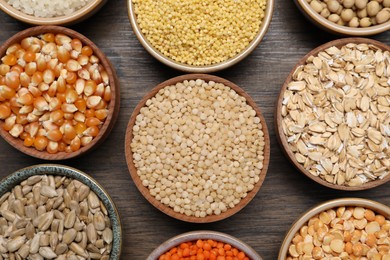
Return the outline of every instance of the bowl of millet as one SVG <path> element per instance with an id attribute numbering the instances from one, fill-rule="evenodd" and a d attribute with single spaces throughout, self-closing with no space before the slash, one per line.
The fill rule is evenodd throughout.
<path id="1" fill-rule="evenodd" d="M 294 0 L 298 7 L 306 17 L 316 25 L 325 30 L 339 35 L 354 36 L 368 36 L 388 31 L 390 28 L 390 0 L 304 0 Z"/>
<path id="2" fill-rule="evenodd" d="M 125 149 L 127 164 L 134 183 L 145 198 L 155 207 L 169 216 L 185 221 L 201 223 L 218 221 L 237 213 L 251 201 L 259 190 L 264 180 L 269 162 L 269 137 L 266 123 L 259 109 L 251 97 L 235 84 L 219 77 L 203 74 L 190 74 L 173 78 L 158 85 L 145 96 L 137 106 L 130 118 L 126 132 Z"/>
<path id="3" fill-rule="evenodd" d="M 239 239 L 230 235 L 220 232 L 205 230 L 200 230 L 184 233 L 176 236 L 169 239 L 156 248 L 147 258 L 153 260 L 184 259 L 195 256 L 195 259 L 227 259 L 250 260 L 248 259 L 257 260 L 262 260 L 261 256 L 252 248 L 250 246 Z"/>
<path id="4" fill-rule="evenodd" d="M 282 244 L 278 258 L 280 260 L 288 260 L 299 259 L 306 257 L 313 259 L 389 259 L 390 255 L 389 239 L 390 221 L 390 208 L 387 206 L 375 201 L 358 198 L 343 198 L 325 202 L 310 209 L 297 219 L 288 232 Z"/>
<path id="5" fill-rule="evenodd" d="M 71 25 L 82 21 L 88 18 L 98 11 L 108 0 L 65 0 L 67 1 L 59 0 L 41 0 L 37 1 L 33 0 L 0 0 L 0 9 L 17 20 L 34 25 Z"/>
<path id="6" fill-rule="evenodd" d="M 273 12 L 274 0 L 240 1 L 229 0 L 225 1 L 179 1 L 175 2 L 163 1 L 150 1 L 128 0 L 128 14 L 135 35 L 146 50 L 159 61 L 175 69 L 192 73 L 208 73 L 224 69 L 237 63 L 250 54 L 257 46 L 263 38 L 269 26 Z"/>
<path id="7" fill-rule="evenodd" d="M 37 26 L 20 32 L 8 39 L 0 48 L 0 134 L 11 146 L 28 155 L 38 158 L 49 160 L 59 160 L 77 157 L 97 147 L 107 137 L 114 125 L 119 111 L 119 84 L 113 67 L 105 55 L 94 43 L 84 36 L 70 29 L 56 26 Z"/>

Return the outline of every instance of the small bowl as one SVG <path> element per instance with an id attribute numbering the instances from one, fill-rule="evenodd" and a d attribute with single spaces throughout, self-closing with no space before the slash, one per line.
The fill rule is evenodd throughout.
<path id="1" fill-rule="evenodd" d="M 35 25 L 69 25 L 77 23 L 82 21 L 88 18 L 97 12 L 108 0 L 92 0 L 84 6 L 76 11 L 68 15 L 48 18 L 38 17 L 31 15 L 29 15 L 17 9 L 11 5 L 5 0 L 0 0 L 0 9 L 9 15 L 18 20 L 28 24 Z"/>
<path id="2" fill-rule="evenodd" d="M 166 56 L 156 49 L 146 38 L 138 24 L 132 0 L 127 0 L 128 8 L 128 15 L 134 32 L 136 36 L 142 45 L 154 58 L 168 66 L 178 70 L 190 73 L 209 73 L 225 69 L 239 62 L 249 55 L 257 46 L 261 41 L 265 35 L 267 31 L 273 15 L 274 0 L 267 0 L 266 6 L 265 15 L 263 19 L 258 33 L 245 49 L 244 49 L 233 57 L 222 62 L 209 65 L 200 66 L 196 66 L 178 62 Z"/>
<path id="3" fill-rule="evenodd" d="M 278 257 L 278 260 L 285 260 L 288 252 L 290 243 L 291 243 L 294 236 L 300 229 L 303 225 L 309 221 L 309 219 L 322 212 L 334 208 L 347 206 L 356 207 L 362 207 L 366 209 L 370 209 L 376 213 L 382 214 L 385 218 L 390 219 L 390 208 L 387 206 L 377 202 L 370 200 L 358 198 L 342 198 L 328 201 L 323 203 L 308 210 L 295 221 L 285 237 L 281 246 Z"/>
<path id="4" fill-rule="evenodd" d="M 113 233 L 112 252 L 111 250 L 110 259 L 120 260 L 120 258 L 122 247 L 122 228 L 119 215 L 113 200 L 100 184 L 89 175 L 75 168 L 57 164 L 41 164 L 24 168 L 16 171 L 0 181 L 0 198 L 6 193 L 12 190 L 14 187 L 30 177 L 36 175 L 46 175 L 63 176 L 77 180 L 88 186 L 99 198 L 107 210 L 110 220 Z"/>
<path id="5" fill-rule="evenodd" d="M 333 46 L 339 47 L 347 44 L 348 43 L 354 43 L 358 44 L 360 43 L 371 44 L 375 46 L 380 49 L 390 51 L 390 47 L 382 43 L 371 39 L 365 38 L 343 38 L 326 43 L 312 50 L 302 58 L 298 62 L 294 67 L 288 76 L 281 89 L 277 102 L 275 113 L 275 119 L 276 136 L 281 146 L 284 153 L 291 163 L 302 173 L 311 179 L 320 184 L 327 187 L 339 190 L 348 190 L 348 191 L 369 189 L 380 185 L 390 180 L 390 174 L 382 179 L 379 179 L 372 181 L 367 182 L 362 185 L 358 186 L 351 186 L 339 185 L 327 182 L 320 177 L 312 175 L 309 171 L 304 168 L 296 159 L 288 144 L 287 139 L 283 131 L 282 122 L 282 107 L 283 97 L 288 85 L 292 79 L 293 75 L 295 71 L 299 66 L 304 65 L 307 59 L 311 56 L 317 56 L 318 53 L 324 50 Z"/>
<path id="6" fill-rule="evenodd" d="M 83 35 L 73 30 L 67 28 L 56 26 L 39 26 L 35 27 L 32 27 L 16 34 L 7 40 L 0 48 L 0 57 L 3 57 L 8 47 L 13 44 L 19 42 L 23 39 L 30 36 L 34 36 L 46 33 L 61 33 L 67 35 L 72 38 L 79 38 L 84 45 L 88 45 L 93 49 L 94 55 L 98 57 L 101 63 L 107 72 L 109 79 L 112 93 L 111 100 L 108 106 L 109 113 L 102 126 L 101 126 L 99 134 L 86 146 L 82 147 L 77 151 L 69 153 L 63 152 L 58 152 L 54 154 L 51 154 L 45 151 L 39 151 L 32 147 L 27 147 L 23 145 L 23 140 L 13 137 L 6 131 L 3 128 L 4 121 L 0 119 L 0 134 L 9 144 L 25 154 L 38 158 L 48 160 L 63 160 L 78 157 L 95 148 L 104 141 L 111 131 L 115 123 L 119 113 L 119 105 L 120 101 L 119 96 L 120 92 L 119 87 L 119 81 L 117 77 L 113 66 L 109 60 L 105 55 L 93 42 Z"/>
<path id="7" fill-rule="evenodd" d="M 131 176 L 136 186 L 143 196 L 155 207 L 164 213 L 172 217 L 183 221 L 197 223 L 205 223 L 219 221 L 235 214 L 243 208 L 252 200 L 259 190 L 265 178 L 269 163 L 270 155 L 270 143 L 268 131 L 264 118 L 261 113 L 260 110 L 250 96 L 239 87 L 233 83 L 222 78 L 211 75 L 203 74 L 187 74 L 170 79 L 159 84 L 146 95 L 139 103 L 134 110 L 131 116 L 126 130 L 125 149 L 127 165 Z M 259 181 L 254 186 L 254 187 L 237 205 L 218 215 L 208 215 L 204 217 L 188 216 L 184 214 L 178 213 L 168 206 L 164 204 L 151 195 L 149 189 L 142 185 L 142 181 L 138 175 L 137 170 L 134 164 L 133 154 L 130 147 L 133 137 L 133 128 L 137 116 L 145 105 L 147 100 L 155 96 L 159 90 L 167 86 L 173 85 L 179 82 L 194 79 L 201 79 L 207 81 L 213 81 L 217 83 L 222 83 L 234 90 L 241 96 L 245 97 L 247 102 L 256 112 L 256 116 L 260 118 L 265 142 L 263 168 L 259 174 Z"/>
<path id="8" fill-rule="evenodd" d="M 148 257 L 147 260 L 157 260 L 163 254 L 168 251 L 172 248 L 177 246 L 181 244 L 181 243 L 194 241 L 195 243 L 199 239 L 206 240 L 204 239 L 209 239 L 229 244 L 245 253 L 249 259 L 256 260 L 262 260 L 263 258 L 253 249 L 248 245 L 242 241 L 234 237 L 224 233 L 212 231 L 202 230 L 200 231 L 195 231 L 184 233 L 169 239 L 156 248 Z"/>
<path id="9" fill-rule="evenodd" d="M 328 20 L 315 11 L 313 9 L 310 5 L 307 0 L 294 0 L 297 6 L 304 15 L 314 24 L 320 28 L 324 30 L 335 34 L 349 36 L 367 36 L 381 33 L 390 30 L 390 20 L 385 23 L 377 25 L 367 27 L 363 28 L 355 28 L 347 26 L 342 26 Z"/>

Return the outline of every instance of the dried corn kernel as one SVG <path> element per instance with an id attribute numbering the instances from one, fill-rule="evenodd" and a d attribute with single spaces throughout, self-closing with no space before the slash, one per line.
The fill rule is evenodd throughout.
<path id="1" fill-rule="evenodd" d="M 26 147 L 34 147 L 38 150 L 50 153 L 64 152 L 73 152 L 90 143 L 98 134 L 102 125 L 108 114 L 108 105 L 111 99 L 110 87 L 106 72 L 93 52 L 91 46 L 86 46 L 78 39 L 71 39 L 68 35 L 47 33 L 37 37 L 33 36 L 23 39 L 20 44 L 14 44 L 7 49 L 5 56 L 1 58 L 0 69 L 0 120 L 4 120 L 3 128 L 16 138 L 20 138 Z M 98 112 L 95 118 L 95 106 Z"/>

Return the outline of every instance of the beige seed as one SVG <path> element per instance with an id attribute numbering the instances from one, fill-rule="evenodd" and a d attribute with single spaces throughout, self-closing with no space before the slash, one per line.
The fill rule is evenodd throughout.
<path id="1" fill-rule="evenodd" d="M 6 245 L 7 250 L 12 253 L 13 252 L 17 251 L 25 242 L 26 238 L 25 236 L 20 236 L 8 241 Z"/>
<path id="2" fill-rule="evenodd" d="M 91 209 L 94 209 L 99 207 L 100 203 L 99 204 L 99 199 L 95 193 L 91 191 L 90 191 L 88 195 L 88 204 Z"/>
<path id="3" fill-rule="evenodd" d="M 107 244 L 111 244 L 113 240 L 113 233 L 111 229 L 109 228 L 105 228 L 102 234 L 103 239 Z"/>
<path id="4" fill-rule="evenodd" d="M 91 243 L 95 243 L 97 239 L 97 233 L 95 228 L 93 224 L 94 223 L 90 223 L 89 225 L 88 223 L 87 230 L 87 235 L 88 239 Z M 104 232 L 103 234 L 103 240 L 104 238 Z"/>
<path id="5" fill-rule="evenodd" d="M 79 245 L 75 243 L 71 243 L 69 246 L 69 249 L 73 251 L 73 252 L 82 257 L 83 257 L 87 258 L 88 256 L 88 255 L 83 248 L 79 246 Z"/>
<path id="6" fill-rule="evenodd" d="M 41 187 L 40 194 L 43 196 L 45 196 L 50 198 L 58 196 L 58 194 L 55 189 L 47 185 L 45 185 Z"/>
<path id="7" fill-rule="evenodd" d="M 57 254 L 49 247 L 40 247 L 39 250 L 39 254 L 43 257 L 47 259 L 53 259 L 57 257 Z"/>
<path id="8" fill-rule="evenodd" d="M 64 222 L 64 227 L 70 229 L 68 228 L 72 228 L 74 226 L 76 219 L 76 212 L 73 210 L 71 210 L 66 216 Z"/>
<path id="9" fill-rule="evenodd" d="M 101 212 L 97 212 L 94 216 L 93 221 L 93 225 L 94 225 L 96 230 L 98 231 L 102 231 L 104 230 L 106 226 L 105 223 L 105 219 L 102 213 Z"/>
<path id="10" fill-rule="evenodd" d="M 55 253 L 58 255 L 60 255 L 64 253 L 68 250 L 68 247 L 66 243 L 59 243 L 56 247 L 55 249 Z"/>
<path id="11" fill-rule="evenodd" d="M 69 244 L 73 242 L 76 237 L 77 233 L 77 231 L 75 229 L 71 228 L 71 229 L 66 230 L 63 236 L 62 241 L 64 243 L 69 245 Z"/>

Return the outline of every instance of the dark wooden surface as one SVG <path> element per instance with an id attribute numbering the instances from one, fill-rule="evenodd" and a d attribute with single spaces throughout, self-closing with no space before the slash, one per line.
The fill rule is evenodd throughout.
<path id="1" fill-rule="evenodd" d="M 270 131 L 271 143 L 271 157 L 270 166 L 264 183 L 254 200 L 240 212 L 225 220 L 210 224 L 190 224 L 176 220 L 163 214 L 148 203 L 137 190 L 131 179 L 126 164 L 124 150 L 125 129 L 133 109 L 145 94 L 160 82 L 183 73 L 173 70 L 158 62 L 147 53 L 139 43 L 133 33 L 127 15 L 127 8 L 124 0 L 110 0 L 99 12 L 86 21 L 70 27 L 94 41 L 105 53 L 115 66 L 121 85 L 121 107 L 118 121 L 108 139 L 96 150 L 78 159 L 59 162 L 79 169 L 91 175 L 100 182 L 112 197 L 116 204 L 123 224 L 123 244 L 122 259 L 145 259 L 154 248 L 170 237 L 187 231 L 205 229 L 225 232 L 241 239 L 250 245 L 266 260 L 277 259 L 279 248 L 286 232 L 297 217 L 310 207 L 327 200 L 342 197 L 359 197 L 372 199 L 390 206 L 390 184 L 386 184 L 371 190 L 358 192 L 341 192 L 320 186 L 296 171 L 283 155 L 275 137 L 274 118 L 274 109 L 279 91 L 285 79 L 296 62 L 310 50 L 325 42 L 338 38 L 315 27 L 303 17 L 291 0 L 276 0 L 274 16 L 267 34 L 256 50 L 243 61 L 233 67 L 215 74 L 236 83 L 251 95 L 264 114 Z M 0 144 L 0 179 L 20 168 L 36 164 L 48 162 L 29 157 L 17 151 L 1 139 Z M 29 27 L 0 12 L 0 42 L 2 43 L 15 33 Z M 390 44 L 390 31 L 370 38 Z"/>

